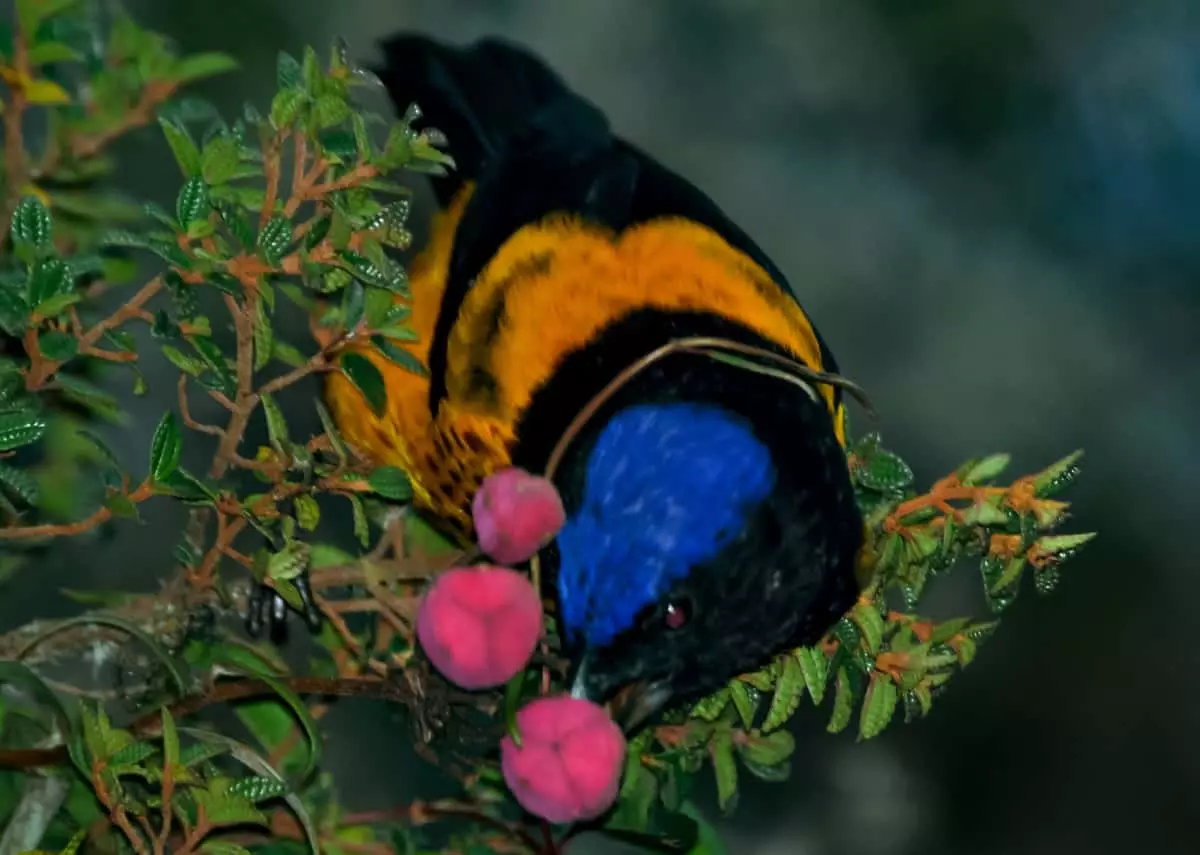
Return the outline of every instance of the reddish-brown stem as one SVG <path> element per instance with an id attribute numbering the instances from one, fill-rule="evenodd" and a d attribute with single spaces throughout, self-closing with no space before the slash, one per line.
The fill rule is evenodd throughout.
<path id="1" fill-rule="evenodd" d="M 113 513 L 107 506 L 98 509 L 86 518 L 71 523 L 59 524 L 46 524 L 31 526 L 17 526 L 0 529 L 0 540 L 33 539 L 43 537 L 60 537 L 75 536 L 89 531 L 113 518 Z M 135 504 L 145 501 L 154 495 L 154 488 L 148 479 L 132 492 L 127 494 L 127 498 Z"/>

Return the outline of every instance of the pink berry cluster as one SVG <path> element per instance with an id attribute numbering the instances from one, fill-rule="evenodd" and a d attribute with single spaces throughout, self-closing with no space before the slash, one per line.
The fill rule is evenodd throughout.
<path id="1" fill-rule="evenodd" d="M 452 682 L 471 691 L 502 686 L 528 665 L 544 629 L 540 597 L 526 575 L 504 566 L 525 562 L 555 538 L 565 519 L 563 504 L 555 487 L 547 480 L 515 467 L 499 471 L 485 480 L 473 501 L 473 520 L 481 551 L 496 563 L 455 568 L 440 574 L 424 597 L 417 616 L 417 636 L 432 665 Z M 503 776 L 519 804 L 532 814 L 558 824 L 598 817 L 612 805 L 617 796 L 626 747 L 623 734 L 602 707 L 585 700 L 559 696 L 537 698 L 517 712 L 520 745 L 507 735 L 500 746 Z"/>

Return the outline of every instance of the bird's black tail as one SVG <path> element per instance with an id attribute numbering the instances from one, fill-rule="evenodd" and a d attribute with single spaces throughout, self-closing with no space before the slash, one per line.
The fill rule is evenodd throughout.
<path id="1" fill-rule="evenodd" d="M 518 140 L 524 150 L 555 148 L 585 149 L 608 139 L 608 124 L 597 108 L 571 91 L 562 79 L 537 58 L 517 46 L 498 39 L 483 39 L 464 47 L 451 46 L 420 35 L 400 33 L 383 41 L 384 63 L 377 71 L 398 111 L 416 102 L 429 124 L 445 133 L 458 169 L 435 183 L 439 198 L 444 204 L 464 180 L 477 180 L 488 164 L 514 148 Z"/>

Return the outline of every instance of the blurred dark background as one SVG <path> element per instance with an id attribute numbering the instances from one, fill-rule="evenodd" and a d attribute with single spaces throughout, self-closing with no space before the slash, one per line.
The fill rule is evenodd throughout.
<path id="1" fill-rule="evenodd" d="M 826 710 L 800 714 L 794 780 L 786 785 L 745 785 L 739 812 L 723 825 L 733 854 L 980 855 L 1198 851 L 1186 809 L 1200 792 L 1200 687 L 1190 622 L 1200 589 L 1192 515 L 1200 472 L 1200 344 L 1200 99 L 1200 4 L 1193 0 L 905 0 L 342 0 L 126 0 L 137 20 L 171 35 L 185 51 L 219 49 L 234 53 L 245 67 L 204 89 L 230 115 L 248 98 L 264 106 L 273 89 L 276 53 L 345 36 L 357 57 L 371 59 L 377 39 L 398 28 L 416 28 L 457 42 L 496 33 L 532 46 L 609 113 L 618 130 L 706 189 L 778 261 L 833 345 L 845 372 L 868 389 L 882 417 L 881 432 L 927 483 L 977 452 L 1012 451 L 1016 475 L 1084 446 L 1085 474 L 1073 490 L 1074 530 L 1099 530 L 1102 536 L 1066 569 L 1063 586 L 1048 599 L 1024 592 L 1003 626 L 926 720 L 865 744 L 823 733 Z M 180 518 L 172 508 L 156 507 L 149 521 L 102 547 L 83 546 L 6 584 L 0 630 L 74 608 L 55 593 L 60 586 L 152 588 L 165 571 Z M 349 803 L 382 808 L 420 790 L 422 772 L 403 758 L 407 731 L 370 707 L 331 715 L 327 745 Z M 124 187 L 136 195 L 170 202 L 179 178 L 156 132 L 146 131 L 123 143 Z M 149 398 L 129 401 L 144 417 L 113 437 L 119 451 L 137 460 L 173 388 L 163 367 Z M 954 608 L 978 585 L 969 578 L 938 593 L 936 607 Z"/>

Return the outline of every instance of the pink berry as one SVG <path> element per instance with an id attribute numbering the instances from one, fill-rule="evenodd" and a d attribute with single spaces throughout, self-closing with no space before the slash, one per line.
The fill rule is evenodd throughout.
<path id="1" fill-rule="evenodd" d="M 489 688 L 503 684 L 526 666 L 544 629 L 540 599 L 526 576 L 508 568 L 481 565 L 454 569 L 441 573 L 424 597 L 417 615 L 417 636 L 427 656 L 436 669 L 455 684 L 470 690 Z"/>
<path id="2" fill-rule="evenodd" d="M 608 810 L 617 798 L 626 752 L 626 742 L 620 729 L 600 706 L 588 701 L 567 696 L 535 699 L 517 712 L 517 724 L 522 744 L 519 748 L 508 735 L 501 743 L 501 764 L 505 781 L 520 805 L 529 812 L 553 823 L 565 823 L 596 818 Z"/>
<path id="3" fill-rule="evenodd" d="M 502 564 L 516 564 L 527 560 L 554 538 L 565 521 L 565 513 L 559 493 L 550 481 L 514 466 L 496 472 L 484 480 L 473 500 L 473 520 L 480 549 L 494 560 Z"/>

